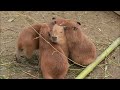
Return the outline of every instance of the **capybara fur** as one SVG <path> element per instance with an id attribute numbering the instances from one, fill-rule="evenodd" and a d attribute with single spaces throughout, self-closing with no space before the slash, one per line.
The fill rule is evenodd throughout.
<path id="1" fill-rule="evenodd" d="M 67 41 L 68 48 L 69 50 L 70 58 L 72 59 L 79 64 L 83 65 L 87 65 L 91 63 L 95 60 L 96 56 L 96 48 L 93 42 L 82 32 L 80 27 L 80 23 L 72 20 L 60 18 L 53 18 L 53 22 L 59 25 L 64 27 L 64 30 Z"/>
<path id="2" fill-rule="evenodd" d="M 50 26 L 48 24 L 44 23 L 41 27 L 40 33 L 42 37 L 39 38 L 40 41 L 39 44 L 40 42 L 39 47 L 40 53 L 39 57 L 40 55 L 39 60 L 40 58 L 39 62 L 40 61 L 39 65 L 40 63 L 42 73 L 44 78 L 47 79 L 64 79 L 67 73 L 69 65 L 67 58 L 60 54 L 59 52 L 63 53 L 64 55 L 64 53 L 59 44 L 54 43 L 50 42 L 50 38 L 49 34 L 50 30 Z M 55 51 L 45 40 L 46 40 L 55 48 L 60 52 Z"/>
<path id="3" fill-rule="evenodd" d="M 32 56 L 34 51 L 38 49 L 39 49 L 39 37 L 38 39 L 34 39 L 39 36 L 34 30 L 34 29 L 38 32 L 39 32 L 41 25 L 39 24 L 35 24 L 34 26 L 33 24 L 31 28 L 31 26 L 29 27 L 24 28 L 20 33 L 18 37 L 17 43 L 16 54 L 16 58 L 18 62 L 20 62 L 20 58 L 25 56 L 26 58 L 30 59 Z"/>
<path id="4" fill-rule="evenodd" d="M 50 38 L 51 42 L 59 44 L 64 52 L 67 58 L 68 56 L 68 48 L 66 40 L 66 37 L 64 33 L 64 28 L 56 24 L 54 24 L 54 27 L 53 25 L 50 31 Z"/>

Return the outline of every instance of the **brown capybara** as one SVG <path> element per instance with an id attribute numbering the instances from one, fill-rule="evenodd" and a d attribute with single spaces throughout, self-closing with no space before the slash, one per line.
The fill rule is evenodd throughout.
<path id="1" fill-rule="evenodd" d="M 59 44 L 64 52 L 66 56 L 67 58 L 68 56 L 68 48 L 66 40 L 66 37 L 64 33 L 64 28 L 56 24 L 53 24 L 53 25 L 50 31 L 50 38 L 51 42 Z"/>
<path id="2" fill-rule="evenodd" d="M 44 78 L 47 79 L 64 79 L 67 73 L 69 65 L 67 58 L 60 54 L 59 52 L 63 53 L 64 55 L 64 53 L 59 44 L 54 43 L 50 42 L 50 38 L 49 34 L 50 30 L 50 26 L 49 25 L 44 23 L 45 24 L 41 25 L 40 33 L 42 37 L 39 38 L 40 41 L 39 44 L 40 42 L 39 47 L 40 53 L 39 57 L 40 55 L 39 60 L 40 64 L 42 73 Z M 55 48 L 60 52 L 55 51 L 45 40 L 46 40 Z"/>
<path id="3" fill-rule="evenodd" d="M 16 59 L 19 63 L 20 62 L 20 58 L 25 56 L 26 57 L 29 59 L 31 58 L 35 50 L 39 49 L 39 37 L 38 39 L 34 39 L 39 36 L 34 30 L 34 29 L 38 32 L 39 32 L 41 25 L 39 24 L 35 24 L 34 26 L 33 24 L 31 28 L 31 26 L 29 27 L 24 28 L 20 33 L 18 37 L 17 45 L 16 52 Z"/>
<path id="4" fill-rule="evenodd" d="M 83 65 L 87 65 L 91 63 L 95 60 L 96 56 L 96 48 L 93 42 L 88 39 L 88 37 L 81 31 L 80 27 L 80 23 L 78 22 L 73 21 L 68 19 L 58 18 L 53 18 L 53 22 L 59 25 L 64 27 L 64 30 L 67 41 L 68 48 L 69 50 L 70 58 L 72 59 L 79 64 Z M 56 32 L 55 30 L 52 31 Z"/>

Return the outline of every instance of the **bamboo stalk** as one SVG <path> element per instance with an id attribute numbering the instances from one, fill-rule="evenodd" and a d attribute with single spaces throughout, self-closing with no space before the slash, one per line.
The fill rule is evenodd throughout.
<path id="1" fill-rule="evenodd" d="M 104 60 L 104 58 L 108 56 L 119 44 L 120 46 L 120 37 L 118 38 L 105 50 L 101 55 L 97 57 L 95 61 L 86 67 L 75 79 L 83 79 L 96 67 L 100 62 Z"/>

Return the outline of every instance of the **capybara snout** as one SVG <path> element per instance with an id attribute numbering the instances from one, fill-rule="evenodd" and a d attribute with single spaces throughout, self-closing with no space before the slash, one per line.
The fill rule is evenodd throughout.
<path id="1" fill-rule="evenodd" d="M 54 37 L 51 37 L 52 42 L 56 43 L 57 41 L 57 37 L 53 36 Z"/>

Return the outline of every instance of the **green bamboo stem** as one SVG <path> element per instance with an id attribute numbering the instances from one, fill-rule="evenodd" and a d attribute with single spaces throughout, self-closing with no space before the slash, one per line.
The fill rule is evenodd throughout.
<path id="1" fill-rule="evenodd" d="M 108 56 L 119 44 L 120 46 L 120 37 L 118 38 L 105 50 L 101 55 L 97 57 L 95 61 L 86 67 L 75 79 L 83 79 L 96 67 L 100 62 L 104 60 L 104 58 Z"/>

